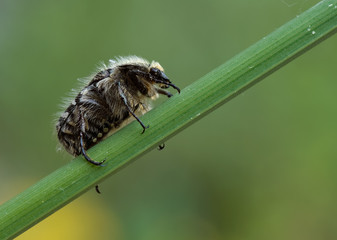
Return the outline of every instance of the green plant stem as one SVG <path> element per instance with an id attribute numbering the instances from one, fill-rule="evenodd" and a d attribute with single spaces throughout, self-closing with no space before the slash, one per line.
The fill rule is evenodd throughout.
<path id="1" fill-rule="evenodd" d="M 90 156 L 97 161 L 107 159 L 104 167 L 95 166 L 86 162 L 82 157 L 78 157 L 72 161 L 49 175 L 17 196 L 0 206 L 0 239 L 7 239 L 16 236 L 29 228 L 88 190 L 100 181 L 137 157 L 203 116 L 234 97 L 271 73 L 284 65 L 329 36 L 336 32 L 337 22 L 337 0 L 326 0 L 321 2 L 275 31 L 229 61 L 214 70 L 183 90 L 180 95 L 176 95 L 158 107 L 142 117 L 142 121 L 150 126 L 143 135 L 137 122 L 133 122 L 106 140 L 89 150 Z"/>

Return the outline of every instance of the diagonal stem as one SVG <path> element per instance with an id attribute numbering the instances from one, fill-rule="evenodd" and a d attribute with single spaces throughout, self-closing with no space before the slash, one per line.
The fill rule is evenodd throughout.
<path id="1" fill-rule="evenodd" d="M 175 95 L 157 108 L 144 115 L 141 119 L 152 126 L 143 134 L 139 134 L 139 126 L 136 121 L 130 124 L 88 151 L 93 158 L 99 161 L 106 159 L 106 163 L 104 167 L 95 166 L 89 163 L 81 156 L 55 171 L 17 196 L 0 206 L 0 239 L 6 239 L 15 237 L 85 192 L 94 186 L 100 181 L 145 152 L 207 114 L 245 90 L 316 45 L 336 32 L 337 24 L 337 0 L 323 0 L 313 7 L 236 56 L 181 91 L 180 95 Z M 307 31 L 310 25 L 311 30 Z"/>

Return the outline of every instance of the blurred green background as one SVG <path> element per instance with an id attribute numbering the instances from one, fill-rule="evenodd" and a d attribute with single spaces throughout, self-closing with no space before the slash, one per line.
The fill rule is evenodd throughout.
<path id="1" fill-rule="evenodd" d="M 324 42 L 166 142 L 166 148 L 162 151 L 153 150 L 99 185 L 103 195 L 97 195 L 93 189 L 22 235 L 17 239 L 138 239 L 142 240 L 191 239 L 337 239 L 337 126 L 337 94 L 336 67 L 337 35 Z M 59 105 L 71 89 L 78 86 L 77 79 L 90 75 L 98 64 L 115 56 L 135 54 L 161 63 L 174 83 L 182 89 L 319 1 L 309 0 L 163 1 L 91 1 L 87 0 L 61 1 L 45 1 L 1 0 L 0 5 L 0 133 L 0 203 L 9 199 L 72 159 L 69 154 L 56 152 L 57 140 L 53 134 L 55 114 L 60 110 Z"/>

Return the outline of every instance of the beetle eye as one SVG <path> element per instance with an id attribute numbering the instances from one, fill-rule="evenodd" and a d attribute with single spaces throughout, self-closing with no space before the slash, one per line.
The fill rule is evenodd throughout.
<path id="1" fill-rule="evenodd" d="M 156 68 L 151 68 L 150 71 L 150 73 L 156 76 L 158 76 L 160 72 L 160 70 Z"/>

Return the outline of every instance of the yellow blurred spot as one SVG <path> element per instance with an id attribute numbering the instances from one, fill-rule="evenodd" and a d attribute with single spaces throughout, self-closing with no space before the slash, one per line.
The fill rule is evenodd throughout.
<path id="1" fill-rule="evenodd" d="M 51 215 L 14 239 L 23 240 L 34 240 L 38 239 L 59 240 L 70 240 L 115 239 L 122 239 L 121 234 L 121 229 L 118 220 L 108 208 L 110 207 L 100 200 L 102 196 L 95 193 L 94 188 L 91 195 L 90 191 L 72 202 Z"/>

